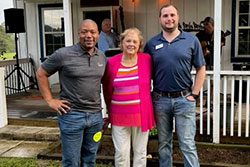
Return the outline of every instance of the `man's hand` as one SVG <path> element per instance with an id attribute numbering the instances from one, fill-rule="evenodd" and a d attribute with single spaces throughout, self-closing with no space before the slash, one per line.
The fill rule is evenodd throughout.
<path id="1" fill-rule="evenodd" d="M 71 102 L 69 102 L 66 100 L 62 100 L 53 98 L 52 95 L 49 85 L 48 77 L 51 75 L 47 72 L 40 66 L 37 71 L 36 74 L 37 79 L 38 81 L 39 89 L 42 95 L 49 106 L 51 108 L 58 112 L 61 116 L 63 111 L 63 113 L 68 113 L 65 111 L 71 108 L 67 105 Z"/>
<path id="2" fill-rule="evenodd" d="M 186 97 L 189 101 L 196 101 L 196 99 L 192 96 L 191 95 Z"/>
<path id="3" fill-rule="evenodd" d="M 66 114 L 67 113 L 67 109 L 68 110 L 71 108 L 67 105 L 71 102 L 69 102 L 66 100 L 54 99 L 50 99 L 52 100 L 48 100 L 47 102 L 50 108 L 54 109 L 56 111 L 61 115 L 62 115 L 62 112 Z"/>

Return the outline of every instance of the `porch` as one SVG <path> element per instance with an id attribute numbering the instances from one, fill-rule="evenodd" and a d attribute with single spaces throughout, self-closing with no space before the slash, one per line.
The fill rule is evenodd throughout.
<path id="1" fill-rule="evenodd" d="M 250 117 L 249 113 L 250 97 L 250 71 L 220 71 L 220 80 L 219 84 L 214 84 L 213 80 L 214 78 L 213 71 L 207 71 L 206 76 L 206 80 L 200 92 L 200 98 L 197 102 L 196 112 L 197 134 L 198 138 L 202 138 L 209 142 L 218 143 L 217 140 L 221 143 L 235 143 L 250 144 L 249 137 L 249 119 Z M 47 105 L 40 94 L 36 84 L 34 84 L 35 80 L 30 80 L 31 78 L 35 79 L 35 68 L 32 64 L 32 59 L 20 59 L 20 65 L 24 71 L 29 76 L 34 76 L 29 78 L 22 73 L 22 84 L 18 83 L 17 73 L 13 73 L 10 77 L 6 77 L 12 72 L 15 67 L 15 60 L 0 61 L 0 66 L 4 67 L 5 71 L 4 75 L 5 79 L 5 90 L 7 105 L 7 118 L 10 125 L 13 119 L 17 122 L 17 120 L 29 120 L 29 118 L 53 120 L 56 121 L 56 112 L 52 111 Z M 50 86 L 54 96 L 58 96 L 59 88 L 59 84 Z M 219 90 L 219 92 L 212 91 L 214 90 Z M 195 72 L 192 73 L 194 77 Z"/>
<path id="2" fill-rule="evenodd" d="M 25 92 L 7 96 L 8 124 L 7 128 L 14 127 L 24 130 L 24 131 L 13 130 L 14 134 L 5 131 L 4 137 L 12 135 L 15 140 L 37 140 L 42 143 L 48 142 L 47 140 L 41 141 L 41 131 L 45 131 L 45 129 L 57 129 L 57 124 L 56 113 L 49 108 L 42 98 L 38 90 L 32 89 Z M 227 135 L 223 136 L 221 131 L 220 138 L 220 144 L 213 144 L 212 131 L 208 135 L 206 125 L 203 129 L 203 134 L 200 133 L 200 122 L 199 105 L 196 109 L 197 113 L 197 129 L 196 142 L 201 166 L 231 166 L 230 164 L 247 167 L 249 165 L 242 165 L 250 162 L 249 155 L 249 139 L 243 135 L 242 137 L 238 137 L 236 131 L 234 136 Z M 104 136 L 97 155 L 97 163 L 113 163 L 114 161 L 113 157 L 114 153 L 110 130 L 108 130 Z M 53 133 L 50 133 L 42 139 L 46 139 L 48 136 L 53 138 L 53 144 L 48 145 L 48 147 L 42 151 L 36 153 L 39 159 L 54 159 L 61 160 L 60 142 L 58 142 L 59 136 L 59 132 L 53 130 Z M 158 166 L 157 149 L 157 138 L 150 137 L 148 148 L 148 153 L 153 157 L 148 159 L 148 166 Z M 180 150 L 178 148 L 178 143 L 174 135 L 174 166 L 183 166 L 183 162 L 181 158 Z M 206 107 L 201 107 L 204 111 L 203 116 L 203 122 L 205 126 L 207 121 Z M 53 96 L 57 96 L 58 85 L 52 85 Z M 213 121 L 211 112 L 210 124 L 211 126 Z M 234 121 L 234 125 L 237 125 L 237 115 Z M 245 110 L 245 105 L 242 105 L 242 110 Z M 38 132 L 34 131 L 37 129 L 41 130 Z M 0 131 L 0 136 L 4 136 Z M 32 135 L 35 139 L 30 139 Z M 229 158 L 226 156 L 233 157 L 235 158 Z M 244 155 L 243 160 L 241 155 Z M 24 147 L 23 150 L 28 149 Z M 17 150 L 21 148 L 15 148 Z M 35 132 L 33 135 L 32 131 Z M 14 147 L 12 151 L 14 152 Z M 23 135 L 28 134 L 30 135 Z"/>
<path id="3" fill-rule="evenodd" d="M 34 89 L 31 89 L 26 92 L 28 93 L 23 92 L 6 96 L 7 106 L 8 125 L 19 125 L 26 124 L 24 125 L 42 126 L 38 123 L 36 124 L 33 120 L 42 120 L 49 126 L 57 126 L 57 119 L 56 112 L 49 108 L 47 104 L 46 104 L 38 90 Z M 220 117 L 218 125 L 220 128 L 220 143 L 227 143 L 250 144 L 249 137 L 249 108 L 246 103 L 233 102 L 233 107 L 231 110 L 231 102 L 230 105 L 227 103 L 225 113 L 223 107 L 225 106 L 221 103 L 220 105 L 221 109 Z M 199 104 L 197 104 L 196 111 L 197 112 L 196 117 L 197 130 L 196 134 L 196 140 L 204 142 L 213 143 L 213 111 L 211 106 L 203 105 L 208 97 L 204 91 L 203 97 L 203 101 Z M 58 96 L 58 85 L 56 84 L 51 87 L 54 96 Z M 232 98 L 230 96 L 227 100 L 227 102 Z M 241 114 L 238 114 L 240 110 Z M 232 115 L 234 115 L 232 119 L 231 118 Z"/>
<path id="4" fill-rule="evenodd" d="M 245 154 L 245 148 L 249 148 L 250 143 L 249 138 L 249 101 L 250 71 L 221 71 L 220 80 L 222 85 L 219 92 L 220 103 L 216 103 L 214 101 L 216 94 L 211 94 L 210 91 L 217 89 L 218 85 L 211 86 L 213 82 L 213 71 L 207 71 L 206 77 L 206 81 L 201 91 L 200 98 L 197 103 L 196 112 L 196 119 L 197 127 L 196 138 L 199 156 L 207 160 L 206 156 L 211 155 L 206 151 L 210 150 L 213 155 L 215 150 L 224 151 L 221 154 L 225 155 L 225 151 L 231 155 L 236 154 Z M 30 87 L 29 84 L 33 84 L 26 81 L 27 89 L 22 89 L 26 86 L 21 86 L 20 91 L 12 92 L 7 88 L 5 88 L 7 107 L 7 111 L 8 125 L 13 126 L 31 126 L 44 127 L 57 127 L 57 122 L 56 113 L 48 107 L 36 87 Z M 56 153 L 53 151 L 57 151 L 56 158 L 60 159 L 60 145 L 58 142 L 52 146 L 54 147 L 49 147 L 46 152 L 40 152 L 37 156 L 41 158 L 51 158 L 49 154 Z M 150 140 L 149 145 L 155 145 L 148 148 L 148 152 L 153 155 L 153 159 L 149 160 L 149 164 L 157 164 L 157 140 Z M 31 76 L 34 75 L 29 61 L 24 62 L 26 63 L 21 63 L 25 72 Z M 103 146 L 113 144 L 108 133 L 103 139 L 100 149 L 108 149 Z M 12 71 L 16 64 L 6 63 L 5 61 L 5 71 L 2 75 L 7 76 Z M 9 77 L 5 84 L 8 88 L 8 84 L 17 88 L 15 77 L 13 74 L 13 77 Z M 59 85 L 57 84 L 50 86 L 54 97 L 58 96 L 59 89 Z M 102 161 L 113 162 L 113 155 L 106 157 L 101 157 L 97 160 Z M 217 127 L 219 130 L 219 145 L 214 144 L 214 136 L 217 136 L 216 132 Z M 175 166 L 182 166 L 181 159 L 179 163 L 175 161 Z M 215 109 L 219 104 L 219 115 Z M 174 141 L 174 148 L 177 149 L 178 144 Z M 180 153 L 176 149 L 175 156 Z M 210 166 L 203 163 L 202 166 Z M 209 149 L 203 149 L 204 147 L 209 147 Z M 218 114 L 219 118 L 215 119 L 217 115 Z M 248 157 L 245 161 L 249 162 Z M 211 166 L 216 166 L 216 163 Z M 215 162 L 212 159 L 211 162 Z M 195 72 L 193 72 L 194 77 Z"/>

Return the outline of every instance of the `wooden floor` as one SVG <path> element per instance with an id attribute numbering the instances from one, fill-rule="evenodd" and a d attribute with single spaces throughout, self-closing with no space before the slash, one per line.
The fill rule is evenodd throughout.
<path id="1" fill-rule="evenodd" d="M 56 112 L 51 109 L 46 103 L 40 93 L 38 89 L 31 89 L 33 90 L 28 90 L 26 94 L 25 92 L 6 96 L 7 106 L 7 110 L 8 118 L 24 118 L 22 119 L 28 118 L 47 119 L 56 119 Z M 52 89 L 53 96 L 56 97 L 58 96 L 58 85 L 54 85 L 51 89 Z"/>
<path id="2" fill-rule="evenodd" d="M 30 119 L 54 120 L 57 120 L 56 112 L 49 108 L 45 101 L 43 99 L 39 91 L 35 89 L 29 90 L 26 94 L 25 92 L 17 94 L 7 96 L 7 108 L 8 118 L 27 120 Z M 202 139 L 202 141 L 212 142 L 212 138 L 213 112 L 210 112 L 210 134 L 207 134 L 207 114 L 206 107 L 203 107 L 203 132 L 204 133 L 200 134 L 200 116 L 199 106 L 196 107 L 197 112 L 196 118 L 197 132 L 197 139 Z M 245 113 L 246 105 L 244 102 L 242 105 L 242 120 L 241 124 L 242 128 L 242 137 L 239 137 L 236 131 L 233 136 L 230 136 L 230 129 L 228 124 L 227 127 L 227 135 L 225 136 L 221 135 L 222 141 L 224 138 L 226 142 L 232 142 L 236 141 L 236 143 L 250 144 L 249 137 L 245 137 Z M 237 103 L 235 109 L 234 128 L 235 132 L 238 128 L 238 105 Z M 59 89 L 59 85 L 54 85 L 51 87 L 54 98 L 58 96 Z M 222 132 L 222 123 L 220 126 Z"/>

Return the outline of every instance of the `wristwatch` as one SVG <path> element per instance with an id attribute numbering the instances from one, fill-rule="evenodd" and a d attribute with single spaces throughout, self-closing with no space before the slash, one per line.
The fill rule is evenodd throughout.
<path id="1" fill-rule="evenodd" d="M 191 93 L 190 95 L 191 97 L 192 95 L 195 100 L 199 98 L 199 95 L 198 95 Z"/>

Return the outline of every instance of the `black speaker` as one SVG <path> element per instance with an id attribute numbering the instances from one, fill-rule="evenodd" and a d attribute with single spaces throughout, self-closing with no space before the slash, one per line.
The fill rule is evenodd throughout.
<path id="1" fill-rule="evenodd" d="M 25 32 L 24 19 L 24 11 L 23 9 L 11 8 L 10 9 L 6 9 L 4 10 L 5 22 L 5 29 L 6 33 L 20 33 Z"/>

